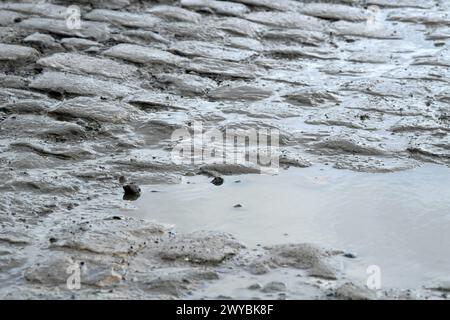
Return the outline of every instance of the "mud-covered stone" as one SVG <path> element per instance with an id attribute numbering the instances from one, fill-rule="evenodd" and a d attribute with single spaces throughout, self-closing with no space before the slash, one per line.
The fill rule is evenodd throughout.
<path id="1" fill-rule="evenodd" d="M 318 31 L 324 30 L 325 24 L 323 21 L 318 19 L 314 17 L 307 16 L 297 12 L 280 12 L 260 11 L 258 12 L 252 12 L 246 15 L 245 14 L 245 18 L 253 22 L 284 28 L 295 28 L 307 30 Z"/>
<path id="2" fill-rule="evenodd" d="M 311 45 L 318 46 L 326 40 L 326 37 L 324 33 L 315 31 L 309 31 L 298 29 L 270 29 L 261 34 L 263 37 L 270 40 L 277 41 L 282 40 L 286 41 L 290 41 L 307 44 Z"/>
<path id="3" fill-rule="evenodd" d="M 201 57 L 219 59 L 231 61 L 241 61 L 250 58 L 254 53 L 250 51 L 244 50 L 240 50 L 232 48 L 226 47 L 221 46 L 210 43 L 206 43 L 202 41 L 179 41 L 172 45 L 169 50 L 176 53 L 180 54 L 184 56 L 197 57 Z"/>
<path id="4" fill-rule="evenodd" d="M 21 114 L 44 114 L 53 106 L 55 102 L 50 100 L 42 100 L 24 99 L 17 102 L 13 102 L 7 103 L 0 105 L 0 110 L 6 113 Z"/>
<path id="5" fill-rule="evenodd" d="M 220 100 L 231 100 L 254 101 L 263 100 L 271 96 L 272 92 L 264 88 L 261 88 L 243 85 L 244 86 L 232 86 L 226 85 L 213 90 L 208 93 L 209 97 Z"/>
<path id="6" fill-rule="evenodd" d="M 119 44 L 107 50 L 103 53 L 104 55 L 129 61 L 137 63 L 146 64 L 156 63 L 157 64 L 163 64 L 180 65 L 188 60 L 184 58 L 159 49 L 135 45 L 127 44 Z"/>
<path id="7" fill-rule="evenodd" d="M 148 12 L 158 17 L 166 19 L 170 21 L 181 21 L 188 22 L 197 23 L 201 20 L 202 16 L 195 12 L 178 7 L 174 6 L 164 5 L 159 5 L 149 9 Z"/>
<path id="8" fill-rule="evenodd" d="M 439 24 L 446 25 L 450 24 L 450 18 L 447 12 L 443 11 L 419 10 L 413 11 L 397 11 L 393 12 L 388 15 L 388 20 L 417 23 L 424 24 Z"/>
<path id="9" fill-rule="evenodd" d="M 239 253 L 243 246 L 229 234 L 205 232 L 195 232 L 189 234 L 181 235 L 167 241 L 163 245 L 158 254 L 163 260 L 171 260 L 192 263 L 205 263 L 216 264 L 221 262 L 228 258 L 232 257 Z"/>
<path id="10" fill-rule="evenodd" d="M 325 91 L 321 89 L 313 90 L 315 89 L 306 88 L 295 92 L 288 94 L 284 96 L 286 100 L 290 103 L 302 106 L 309 107 L 317 107 L 329 105 L 338 103 L 340 100 L 338 96 L 334 93 L 329 91 Z"/>
<path id="11" fill-rule="evenodd" d="M 35 136 L 37 137 L 48 138 L 53 136 L 62 139 L 79 139 L 85 135 L 85 130 L 79 125 L 63 121 L 58 121 L 44 115 L 40 116 L 32 115 L 18 115 L 14 116 L 11 116 L 0 123 L 0 128 L 6 132 L 11 136 L 20 137 L 30 137 Z"/>
<path id="12" fill-rule="evenodd" d="M 39 155 L 47 157 L 53 157 L 57 159 L 67 160 L 71 159 L 74 160 L 87 159 L 91 159 L 95 157 L 95 152 L 91 149 L 86 147 L 82 147 L 75 145 L 64 145 L 66 146 L 58 145 L 50 145 L 41 141 L 40 140 L 38 144 L 36 141 L 29 141 L 29 138 L 28 141 L 24 140 L 11 143 L 10 146 L 11 149 L 16 151 L 26 151 L 33 152 Z"/>
<path id="13" fill-rule="evenodd" d="M 154 223 L 134 220 L 125 218 L 120 220 L 104 218 L 104 219 L 90 220 L 63 227 L 52 236 L 57 240 L 50 245 L 54 248 L 64 248 L 79 251 L 83 251 L 120 256 L 134 254 L 161 237 L 166 231 L 166 227 Z M 113 235 L 114 240 L 110 237 Z"/>
<path id="14" fill-rule="evenodd" d="M 182 297 L 187 292 L 194 289 L 197 285 L 205 282 L 206 281 L 213 281 L 219 279 L 219 274 L 211 270 L 205 269 L 175 268 L 165 268 L 163 269 L 155 270 L 140 277 L 141 287 L 145 292 L 156 294 L 163 294 L 175 297 Z"/>
<path id="15" fill-rule="evenodd" d="M 59 5 L 55 5 L 50 3 L 16 3 L 8 2 L 0 4 L 0 9 L 4 9 L 18 12 L 26 14 L 35 15 L 52 18 L 59 19 L 65 19 L 67 15 L 67 7 Z"/>
<path id="16" fill-rule="evenodd" d="M 266 27 L 260 24 L 249 21 L 241 18 L 233 17 L 228 17 L 220 20 L 218 26 L 218 28 L 240 35 L 251 37 L 255 37 L 259 34 L 266 30 Z"/>
<path id="17" fill-rule="evenodd" d="M 287 59 L 308 58 L 328 60 L 334 60 L 339 58 L 335 54 L 327 50 L 321 50 L 314 48 L 304 48 L 297 46 L 282 45 L 273 46 L 267 47 L 264 50 L 266 54 L 277 57 L 282 57 Z"/>
<path id="18" fill-rule="evenodd" d="M 74 36 L 84 38 L 91 38 L 96 40 L 103 41 L 108 40 L 110 36 L 110 29 L 108 24 L 100 22 L 83 21 L 80 29 L 72 29 L 68 27 L 65 20 L 61 20 L 46 18 L 30 18 L 22 21 L 17 25 L 20 27 L 29 30 L 44 32 L 47 32 L 64 36 Z"/>
<path id="19" fill-rule="evenodd" d="M 337 35 L 344 36 L 352 36 L 368 38 L 381 39 L 402 39 L 402 35 L 396 31 L 394 27 L 386 23 L 381 21 L 377 23 L 369 24 L 362 22 L 350 22 L 341 20 L 332 24 L 332 33 Z"/>
<path id="20" fill-rule="evenodd" d="M 261 289 L 261 291 L 266 293 L 281 292 L 286 291 L 287 287 L 285 283 L 277 281 L 273 281 L 268 283 Z"/>
<path id="21" fill-rule="evenodd" d="M 186 69 L 202 74 L 210 74 L 219 75 L 236 78 L 241 78 L 250 79 L 256 77 L 257 68 L 253 65 L 244 63 L 240 63 L 224 61 L 214 59 L 200 58 L 194 58 L 186 65 Z"/>
<path id="22" fill-rule="evenodd" d="M 127 86 L 110 81 L 101 80 L 88 76 L 78 75 L 60 72 L 48 71 L 39 76 L 29 84 L 31 88 L 49 92 L 68 93 L 91 96 L 122 97 L 134 91 L 133 89 Z"/>
<path id="23" fill-rule="evenodd" d="M 250 11 L 245 5 L 233 2 L 226 1 L 206 0 L 181 0 L 181 5 L 187 8 L 191 8 L 195 10 L 204 10 L 206 9 L 219 14 L 229 15 L 236 16 L 241 16 Z"/>
<path id="24" fill-rule="evenodd" d="M 346 300 L 374 300 L 377 298 L 376 293 L 372 290 L 371 290 L 366 287 L 362 287 L 357 285 L 353 283 L 345 283 L 343 284 L 337 288 L 335 293 L 337 298 L 339 299 Z"/>
<path id="25" fill-rule="evenodd" d="M 315 3 L 308 3 L 300 8 L 300 12 L 304 14 L 316 17 L 328 19 L 344 20 L 353 21 L 366 21 L 370 16 L 369 12 L 363 9 L 339 4 Z"/>
<path id="26" fill-rule="evenodd" d="M 282 11 L 287 11 L 298 8 L 298 4 L 296 1 L 286 0 L 270 1 L 272 0 L 237 0 L 234 2 L 237 2 L 252 6 L 270 9 Z"/>
<path id="27" fill-rule="evenodd" d="M 6 27 L 12 25 L 17 21 L 21 19 L 24 16 L 19 13 L 11 11 L 0 9 L 0 27 Z"/>
<path id="28" fill-rule="evenodd" d="M 225 175 L 251 174 L 260 173 L 260 168 L 253 166 L 248 166 L 236 164 L 223 164 L 217 163 L 219 164 L 211 164 L 205 165 L 200 168 L 201 172 L 212 176 Z"/>
<path id="29" fill-rule="evenodd" d="M 152 15 L 143 13 L 135 13 L 123 12 L 114 10 L 100 9 L 96 9 L 83 16 L 86 19 L 95 21 L 106 22 L 121 25 L 129 27 L 144 28 L 152 28 L 160 22 L 160 19 Z"/>
<path id="30" fill-rule="evenodd" d="M 92 257 L 79 254 L 74 255 L 61 253 L 51 253 L 45 258 L 44 258 L 26 270 L 24 276 L 26 280 L 32 283 L 37 283 L 46 286 L 61 286 L 66 287 L 76 284 L 71 282 L 71 276 L 79 276 L 80 286 L 91 286 L 103 288 L 113 286 L 121 281 L 124 274 L 125 266 L 121 260 L 107 257 Z"/>
<path id="31" fill-rule="evenodd" d="M 32 48 L 27 47 L 18 45 L 4 44 L 0 43 L 0 60 L 7 61 L 26 61 L 35 60 L 39 57 L 39 52 Z"/>
<path id="32" fill-rule="evenodd" d="M 9 244 L 22 246 L 27 245 L 32 243 L 32 239 L 27 232 L 26 228 L 22 225 L 18 226 L 14 226 L 10 223 L 2 223 L 2 228 L 0 228 L 0 242 L 8 243 Z"/>
<path id="33" fill-rule="evenodd" d="M 383 155 L 386 153 L 380 145 L 369 141 L 362 138 L 357 137 L 353 137 L 349 135 L 343 135 L 339 136 L 332 136 L 327 138 L 320 142 L 314 144 L 314 147 L 321 149 L 328 149 L 332 152 L 342 152 L 354 154 L 365 155 Z"/>
<path id="34" fill-rule="evenodd" d="M 121 79 L 129 77 L 136 73 L 137 69 L 136 67 L 119 63 L 115 61 L 105 58 L 98 58 L 72 53 L 57 53 L 55 54 L 38 60 L 37 63 L 43 66 L 48 67 L 62 71 L 66 71 L 84 74 L 92 74 Z"/>
<path id="35" fill-rule="evenodd" d="M 385 0 L 369 0 L 365 2 L 369 5 L 376 5 L 382 7 L 396 7 L 413 8 L 417 8 L 428 9 L 434 6 L 435 2 L 432 0 L 418 1 L 420 0 L 399 0 L 395 1 Z"/>
<path id="36" fill-rule="evenodd" d="M 156 76 L 158 80 L 165 85 L 168 85 L 178 91 L 182 94 L 193 95 L 202 95 L 217 87 L 216 82 L 208 78 L 199 76 L 192 74 L 172 74 L 164 73 Z"/>
<path id="37" fill-rule="evenodd" d="M 328 279 L 336 279 L 336 271 L 334 267 L 328 263 L 327 259 L 330 254 L 313 245 L 307 244 L 291 244 L 289 245 L 279 245 L 267 248 L 268 252 L 267 260 L 266 260 L 269 265 L 293 267 L 299 269 L 306 269 L 309 275 L 311 276 Z"/>
<path id="38" fill-rule="evenodd" d="M 63 51 L 63 49 L 61 45 L 55 40 L 55 38 L 50 35 L 36 32 L 30 35 L 24 39 L 23 40 L 25 43 L 33 45 L 39 48 L 43 51 L 49 51 L 47 52 L 58 51 Z"/>
<path id="39" fill-rule="evenodd" d="M 121 123 L 131 119 L 137 115 L 135 108 L 124 103 L 113 101 L 105 101 L 98 98 L 82 97 L 66 100 L 54 105 L 48 112 L 49 114 L 59 116 L 63 118 L 74 119 L 80 118 L 95 121 L 111 123 Z"/>
<path id="40" fill-rule="evenodd" d="M 64 38 L 61 40 L 61 44 L 67 49 L 72 51 L 81 50 L 85 50 L 92 47 L 98 47 L 102 45 L 99 42 L 81 38 L 71 37 L 66 37 L 68 38 Z"/>

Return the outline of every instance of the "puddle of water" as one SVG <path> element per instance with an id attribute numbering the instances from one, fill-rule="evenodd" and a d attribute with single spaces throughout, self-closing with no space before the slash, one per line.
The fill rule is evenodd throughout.
<path id="1" fill-rule="evenodd" d="M 448 278 L 450 267 L 450 169 L 442 166 L 427 165 L 413 170 L 386 174 L 360 173 L 317 166 L 305 169 L 289 169 L 276 176 L 252 175 L 226 177 L 223 186 L 214 186 L 208 178 L 200 176 L 187 178 L 181 185 L 162 185 L 152 186 L 144 190 L 144 196 L 136 202 L 139 209 L 128 214 L 138 217 L 176 225 L 177 230 L 185 232 L 200 230 L 212 230 L 229 232 L 248 245 L 310 242 L 324 247 L 347 250 L 359 256 L 348 265 L 346 272 L 362 280 L 367 278 L 366 270 L 369 265 L 379 265 L 382 273 L 383 287 L 415 288 L 438 278 Z M 239 203 L 242 207 L 234 208 Z"/>

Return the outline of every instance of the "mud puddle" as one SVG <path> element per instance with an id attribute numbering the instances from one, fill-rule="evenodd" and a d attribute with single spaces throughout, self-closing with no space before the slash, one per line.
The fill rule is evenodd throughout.
<path id="1" fill-rule="evenodd" d="M 139 210 L 126 213 L 133 216 L 173 224 L 178 232 L 187 232 L 201 230 L 209 230 L 229 232 L 250 246 L 286 243 L 306 242 L 350 252 L 356 256 L 352 263 L 343 267 L 350 276 L 365 282 L 368 266 L 377 264 L 381 269 L 383 286 L 389 288 L 417 288 L 436 279 L 448 277 L 450 263 L 450 238 L 447 233 L 450 227 L 450 170 L 444 166 L 426 165 L 416 169 L 393 173 L 361 173 L 345 170 L 338 170 L 323 166 L 283 171 L 277 176 L 260 175 L 226 176 L 223 186 L 216 186 L 210 183 L 211 179 L 202 176 L 186 177 L 182 183 L 174 186 L 154 185 L 144 189 L 143 196 L 135 203 Z"/>

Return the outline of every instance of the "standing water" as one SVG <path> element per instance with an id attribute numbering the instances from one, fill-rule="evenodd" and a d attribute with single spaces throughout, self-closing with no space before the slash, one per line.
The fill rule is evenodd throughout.
<path id="1" fill-rule="evenodd" d="M 362 173 L 319 166 L 303 169 L 288 169 L 275 176 L 261 175 L 229 176 L 221 186 L 211 185 L 209 177 L 199 176 L 186 178 L 180 185 L 159 185 L 146 188 L 145 196 L 137 201 L 138 210 L 128 214 L 138 217 L 173 224 L 178 231 L 188 232 L 200 230 L 211 230 L 229 232 L 247 245 L 309 242 L 328 248 L 342 249 L 358 256 L 347 272 L 356 278 L 365 279 L 368 265 L 377 265 L 381 269 L 383 286 L 388 287 L 416 288 L 431 281 L 447 277 L 450 269 L 450 171 L 446 166 L 428 165 L 416 169 L 393 173 Z"/>

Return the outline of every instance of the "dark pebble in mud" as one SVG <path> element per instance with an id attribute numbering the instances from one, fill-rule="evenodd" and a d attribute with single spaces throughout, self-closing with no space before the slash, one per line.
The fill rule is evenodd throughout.
<path id="1" fill-rule="evenodd" d="M 122 186 L 125 193 L 123 197 L 123 200 L 133 201 L 138 199 L 140 197 L 141 191 L 140 187 L 137 185 L 133 183 L 130 184 Z"/>
<path id="2" fill-rule="evenodd" d="M 130 201 L 134 201 L 138 199 L 139 199 L 140 195 L 141 194 L 124 194 L 123 199 L 123 200 Z"/>
<path id="3" fill-rule="evenodd" d="M 133 195 L 140 194 L 141 192 L 141 190 L 139 186 L 133 183 L 126 185 L 123 186 L 123 187 L 125 194 Z"/>
<path id="4" fill-rule="evenodd" d="M 363 121 L 371 119 L 370 118 L 370 116 L 366 114 L 362 114 L 364 115 L 360 115 L 360 120 Z"/>
<path id="5" fill-rule="evenodd" d="M 351 253 L 346 253 L 342 255 L 347 258 L 353 259 L 357 258 L 355 257 L 357 256 Z"/>
<path id="6" fill-rule="evenodd" d="M 234 208 L 242 208 L 242 205 L 241 204 L 238 204 L 234 205 Z"/>
<path id="7" fill-rule="evenodd" d="M 217 186 L 219 186 L 223 184 L 224 183 L 224 179 L 220 177 L 216 177 L 210 182 L 213 184 Z"/>

